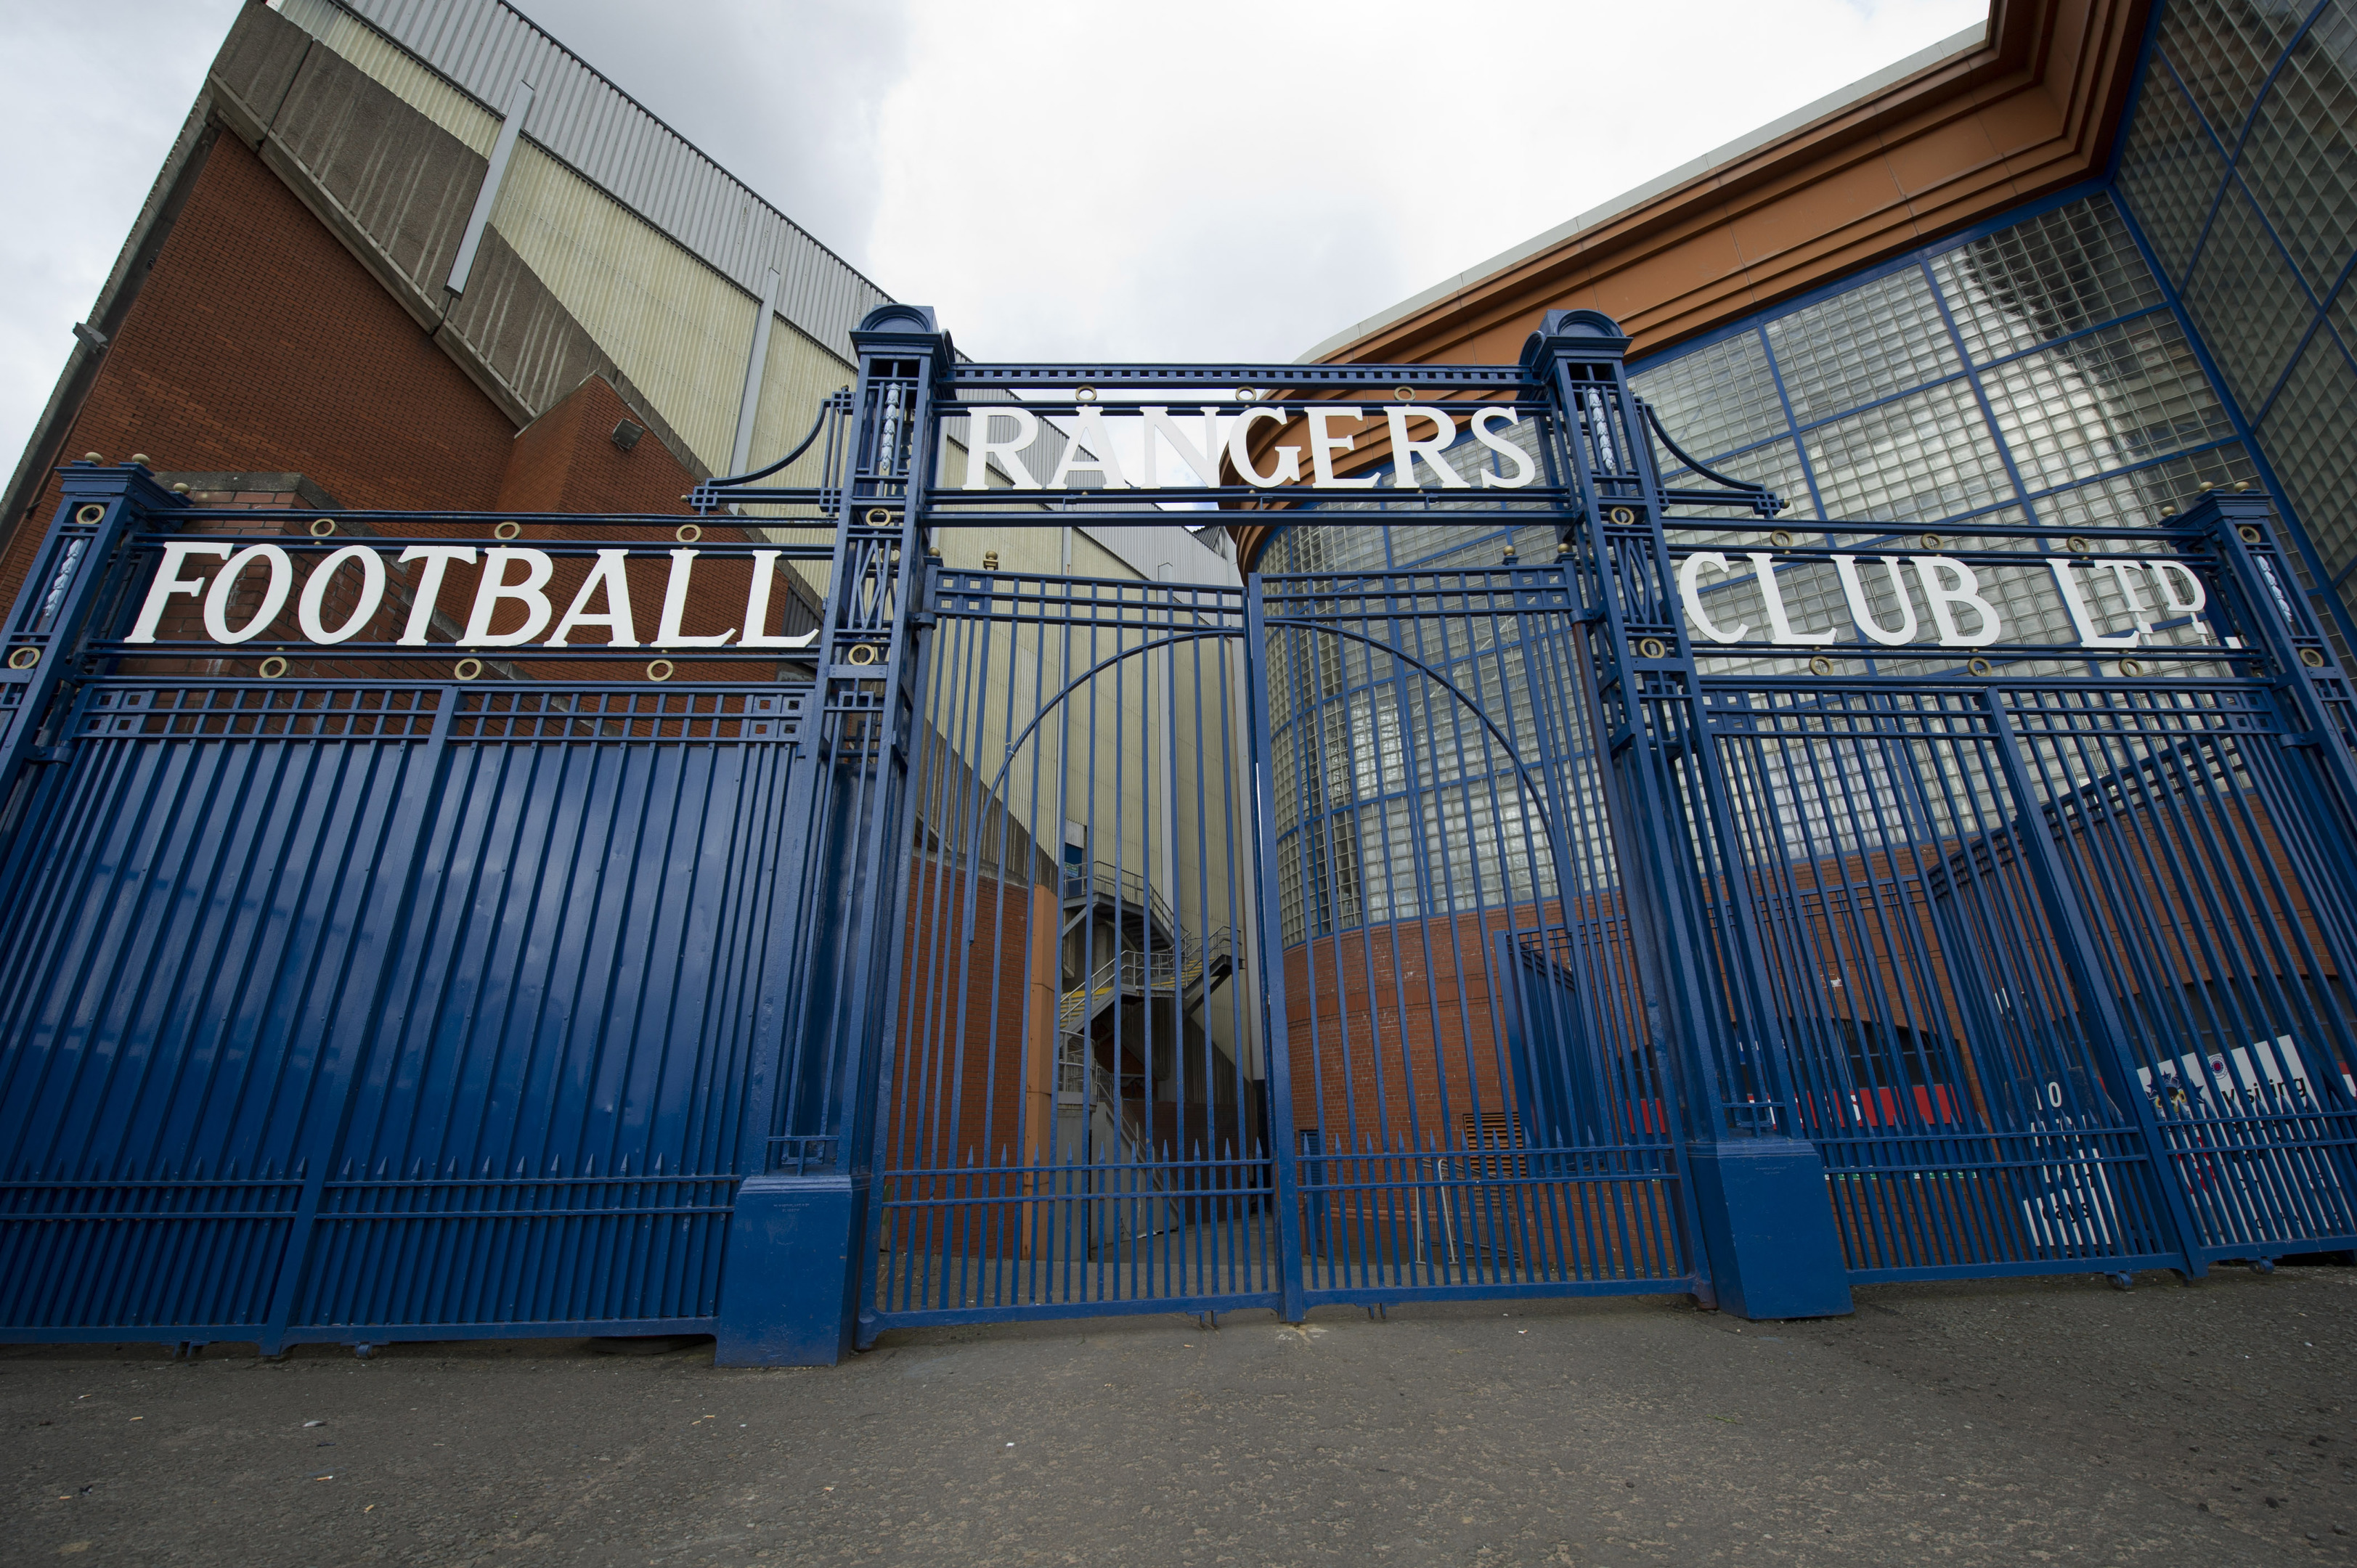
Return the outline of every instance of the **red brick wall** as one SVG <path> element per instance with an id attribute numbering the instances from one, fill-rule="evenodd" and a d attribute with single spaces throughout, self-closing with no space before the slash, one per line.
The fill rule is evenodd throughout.
<path id="1" fill-rule="evenodd" d="M 511 453 L 512 425 L 264 164 L 233 136 L 218 137 L 151 274 L 106 355 L 61 451 L 70 459 L 94 449 L 113 462 L 144 451 L 158 470 L 301 472 L 349 508 L 489 510 L 496 502 Z M 51 480 L 15 526 L 0 562 L 0 603 L 12 600 L 57 501 Z"/>
<path id="2" fill-rule="evenodd" d="M 695 481 L 659 440 L 644 436 L 628 452 L 614 444 L 612 434 L 620 420 L 641 424 L 604 378 L 593 376 L 516 435 L 493 508 L 508 511 L 617 512 L 688 514 L 683 497 Z"/>

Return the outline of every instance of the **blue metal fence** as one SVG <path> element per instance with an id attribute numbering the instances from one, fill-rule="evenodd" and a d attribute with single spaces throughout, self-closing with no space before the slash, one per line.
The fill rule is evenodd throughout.
<path id="1" fill-rule="evenodd" d="M 74 467 L 0 667 L 0 1336 L 261 1342 L 706 1330 L 730 1360 L 822 1360 L 902 1324 L 1578 1293 L 1688 1292 L 1756 1316 L 1844 1311 L 1848 1280 L 2179 1268 L 2357 1244 L 2357 713 L 2259 499 L 2219 493 L 2164 527 L 2104 526 L 2059 542 L 2003 520 L 1911 539 L 1888 523 L 1813 522 L 1808 544 L 1774 527 L 1778 498 L 1686 462 L 1700 488 L 1666 488 L 1609 320 L 1553 316 L 1516 367 L 1054 367 L 961 362 L 925 313 L 891 306 L 861 330 L 859 381 L 821 411 L 824 482 L 784 491 L 742 475 L 698 489 L 698 520 L 197 513 L 134 470 Z M 1172 493 L 1308 529 L 1459 528 L 1499 558 L 1411 571 L 1286 573 L 1223 585 L 1101 580 L 938 553 L 952 532 L 1164 521 L 1109 487 L 1010 496 L 1026 461 L 1115 477 L 1104 428 L 1125 400 L 1152 409 L 1200 481 Z M 1146 402 L 1241 389 L 1230 408 L 1389 399 L 1515 434 L 1512 484 L 1361 489 L 1347 501 L 1230 478 L 1267 453 Z M 1974 575 L 2052 581 L 2078 624 L 1961 635 Z M 2123 586 L 2140 639 L 2098 644 L 2073 573 L 2157 584 L 2174 620 Z M 827 585 L 815 626 L 774 633 L 777 575 L 799 562 Z M 1869 641 L 1792 631 L 1839 581 Z M 491 629 L 543 596 L 600 640 Z M 665 607 L 652 648 L 620 607 L 633 591 Z M 1901 556 L 1918 577 L 1942 634 L 1920 637 Z M 442 572 L 476 607 L 436 618 Z M 1888 566 L 1880 610 L 1857 571 Z"/>

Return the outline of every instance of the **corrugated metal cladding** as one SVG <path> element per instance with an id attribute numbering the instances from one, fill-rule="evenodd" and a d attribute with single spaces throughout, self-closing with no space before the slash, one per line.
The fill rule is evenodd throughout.
<path id="1" fill-rule="evenodd" d="M 519 77 L 532 81 L 536 91 L 523 132 L 759 298 L 766 268 L 775 266 L 782 277 L 777 313 L 838 354 L 850 355 L 849 332 L 865 314 L 889 296 L 527 19 L 497 0 L 287 0 L 283 14 L 316 34 L 330 12 L 349 12 L 377 28 L 497 113 Z"/>
<path id="2" fill-rule="evenodd" d="M 708 468 L 720 473 L 729 457 L 759 304 L 554 156 L 528 145 L 518 147 L 491 221 L 520 256 L 663 415 Z M 829 392 L 849 377 L 839 362 Z M 805 420 L 816 409 L 815 400 L 801 410 Z"/>

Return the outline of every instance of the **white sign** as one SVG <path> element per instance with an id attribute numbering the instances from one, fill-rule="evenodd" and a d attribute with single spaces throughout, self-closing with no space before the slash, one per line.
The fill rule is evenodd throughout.
<path id="1" fill-rule="evenodd" d="M 1798 624 L 1789 606 L 1773 552 L 1747 552 L 1749 577 L 1765 618 L 1764 624 L 1722 620 L 1727 610 L 1709 604 L 1714 579 L 1742 578 L 1746 574 L 1722 551 L 1688 553 L 1676 568 L 1681 600 L 1688 623 L 1706 642 L 1724 647 L 1746 643 L 1777 647 L 1854 644 L 1858 635 L 1883 648 L 1923 642 L 1927 631 L 1941 648 L 1982 648 L 2007 641 L 2004 614 L 1971 564 L 1945 554 L 1879 555 L 1863 568 L 1857 554 L 1830 556 L 1850 623 Z M 2206 606 L 2206 592 L 2196 573 L 2178 561 L 2046 556 L 2041 562 L 2083 649 L 2133 649 L 2162 622 L 2193 618 Z M 2124 629 L 2110 628 L 2111 611 L 2099 617 L 2089 578 L 2105 575 L 2128 623 Z M 1868 586 L 1871 575 L 1880 576 L 1886 620 L 1878 618 Z M 1825 563 L 1826 556 L 1794 558 L 1785 568 Z M 2034 567 L 2040 559 L 2025 556 L 2021 565 Z"/>
<path id="2" fill-rule="evenodd" d="M 1024 456 L 1041 438 L 1041 418 L 1026 408 L 1009 405 L 966 411 L 964 489 L 1063 490 L 1076 473 L 1089 490 L 1153 489 L 1218 485 L 1223 456 L 1247 484 L 1262 489 L 1302 484 L 1302 451 L 1308 451 L 1309 489 L 1372 489 L 1391 471 L 1394 488 L 1521 489 L 1537 479 L 1536 464 L 1503 433 L 1521 422 L 1512 407 L 1484 408 L 1464 424 L 1481 452 L 1457 456 L 1484 465 L 1469 478 L 1447 455 L 1461 431 L 1456 415 L 1430 404 L 1383 405 L 1374 411 L 1324 402 L 1294 409 L 1259 403 L 1242 410 L 1200 407 L 1190 420 L 1164 406 L 1140 405 L 1117 441 L 1103 406 L 1083 403 L 1073 416 L 1053 416 L 1064 442 L 1049 473 L 1036 474 Z M 1378 431 L 1388 438 L 1393 466 L 1347 477 L 1336 473 L 1336 459 Z M 1270 447 L 1266 471 L 1256 467 L 1248 446 L 1258 426 L 1307 438 Z M 1165 448 L 1185 467 L 1175 474 L 1163 458 Z M 994 467 L 1006 483 L 992 483 Z"/>
<path id="3" fill-rule="evenodd" d="M 460 635 L 441 648 L 543 647 L 804 649 L 815 643 L 817 630 L 790 637 L 768 633 L 778 550 L 754 550 L 742 630 L 691 635 L 682 629 L 699 550 L 673 548 L 654 636 L 641 644 L 627 571 L 631 557 L 652 558 L 657 553 L 598 548 L 594 564 L 561 614 L 547 590 L 555 574 L 555 559 L 545 551 L 516 546 L 414 545 L 401 550 L 393 566 L 421 565 L 396 647 L 426 647 L 449 566 L 481 564 L 479 582 Z M 328 553 L 313 564 L 296 595 L 297 569 L 289 551 L 275 543 L 253 543 L 233 551 L 231 543 L 178 541 L 165 544 L 153 583 L 126 641 L 150 644 L 177 598 L 199 599 L 205 636 L 215 644 L 236 645 L 264 635 L 294 596 L 302 641 L 331 646 L 353 639 L 378 615 L 387 593 L 389 550 L 356 543 Z M 258 581 L 261 596 L 242 626 L 230 624 L 240 586 Z M 351 596 L 338 625 L 327 623 L 328 595 L 339 585 Z M 207 556 L 222 563 L 211 577 L 181 575 Z M 490 629 L 504 607 L 522 623 L 501 631 Z M 570 639 L 589 629 L 603 633 L 596 643 L 576 644 Z"/>

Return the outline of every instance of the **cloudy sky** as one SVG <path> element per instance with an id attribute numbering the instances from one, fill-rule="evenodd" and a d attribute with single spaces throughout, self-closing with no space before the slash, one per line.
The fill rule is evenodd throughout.
<path id="1" fill-rule="evenodd" d="M 1983 19 L 1987 0 L 1675 0 L 1540 5 L 1510 0 L 1151 5 L 959 0 L 524 0 L 523 11 L 899 299 L 935 305 L 963 349 L 981 357 L 1288 360 L 1329 334 L 1762 124 Z M 235 0 L 0 0 L 0 58 L 12 62 L 0 115 L 10 140 L 0 256 L 0 448 L 19 452 L 236 6 Z"/>

